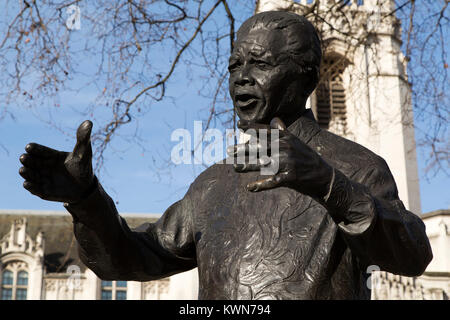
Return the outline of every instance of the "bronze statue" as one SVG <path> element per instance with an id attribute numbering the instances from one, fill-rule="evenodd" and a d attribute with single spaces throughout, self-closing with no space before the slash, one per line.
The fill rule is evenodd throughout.
<path id="1" fill-rule="evenodd" d="M 433 257 L 422 219 L 407 210 L 398 198 L 396 184 L 384 160 L 362 146 L 319 128 L 310 110 L 305 108 L 306 100 L 317 85 L 321 58 L 320 43 L 315 29 L 304 17 L 285 12 L 264 12 L 251 17 L 239 29 L 234 50 L 230 59 L 230 93 L 240 120 L 238 127 L 279 129 L 278 148 L 270 153 L 271 160 L 277 159 L 280 170 L 273 176 L 261 176 L 259 170 L 268 163 L 244 164 L 216 164 L 207 169 L 193 182 L 184 198 L 172 205 L 156 223 L 147 223 L 132 231 L 119 215 L 110 197 L 105 193 L 92 170 L 90 136 L 92 125 L 90 121 L 83 122 L 77 131 L 77 143 L 72 153 L 58 151 L 36 144 L 28 144 L 20 160 L 24 166 L 20 170 L 26 190 L 46 200 L 60 201 L 72 215 L 81 260 L 102 279 L 148 281 L 162 278 L 198 267 L 199 277 L 199 299 L 370 299 L 370 292 L 366 283 L 368 266 L 377 265 L 383 270 L 407 276 L 419 276 Z M 237 145 L 229 150 L 230 157 L 262 146 L 251 142 Z"/>

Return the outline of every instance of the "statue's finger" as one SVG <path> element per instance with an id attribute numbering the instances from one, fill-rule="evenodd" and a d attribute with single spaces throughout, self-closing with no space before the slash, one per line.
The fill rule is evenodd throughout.
<path id="1" fill-rule="evenodd" d="M 257 164 L 250 164 L 246 163 L 248 164 L 234 164 L 233 166 L 236 172 L 243 172 L 252 171 L 256 171 L 260 170 L 260 166 Z"/>
<path id="2" fill-rule="evenodd" d="M 260 139 L 256 141 L 252 139 L 245 143 L 228 146 L 226 151 L 228 156 L 233 157 L 248 155 L 255 158 L 262 154 L 266 154 L 272 150 L 272 140 L 268 139 Z M 279 143 L 275 143 L 275 147 L 279 149 Z"/>
<path id="3" fill-rule="evenodd" d="M 28 153 L 34 156 L 44 158 L 51 158 L 59 155 L 61 152 L 57 150 L 35 143 L 30 143 L 26 145 L 25 150 Z"/>
<path id="4" fill-rule="evenodd" d="M 93 125 L 91 121 L 87 120 L 86 120 L 78 127 L 77 132 L 77 140 L 76 144 L 72 153 L 78 157 L 81 158 L 90 158 L 92 155 L 92 150 L 90 138 Z"/>
<path id="5" fill-rule="evenodd" d="M 248 155 L 249 154 L 255 154 L 256 156 L 257 149 L 257 145 L 255 144 L 250 144 L 249 142 L 245 142 L 247 143 L 238 144 L 227 147 L 227 152 L 228 156 L 232 157 Z"/>
<path id="6" fill-rule="evenodd" d="M 250 136 L 245 139 L 251 143 L 256 143 L 257 140 L 262 146 L 266 145 L 264 141 L 274 141 L 285 136 L 290 133 L 288 133 L 288 131 L 277 129 L 279 128 L 275 128 L 269 129 L 265 128 L 257 129 L 251 128 L 244 132 L 244 134 Z"/>
<path id="7" fill-rule="evenodd" d="M 19 161 L 26 167 L 31 168 L 39 168 L 41 163 L 42 163 L 42 158 L 34 156 L 30 154 L 26 153 L 27 154 L 23 154 L 19 157 Z"/>
<path id="8" fill-rule="evenodd" d="M 26 167 L 35 169 L 42 170 L 48 169 L 54 167 L 55 163 L 55 159 L 53 158 L 43 158 L 33 155 L 26 153 L 27 154 L 23 154 L 19 157 L 19 161 Z"/>
<path id="9" fill-rule="evenodd" d="M 283 121 L 280 118 L 276 117 L 271 120 L 270 125 L 271 128 L 276 129 L 283 131 L 287 130 L 287 128 Z"/>
<path id="10" fill-rule="evenodd" d="M 23 187 L 27 190 L 34 195 L 41 197 L 41 198 L 45 196 L 41 185 L 38 183 L 33 182 L 29 181 L 25 181 L 23 184 Z"/>
<path id="11" fill-rule="evenodd" d="M 256 192 L 260 191 L 274 188 L 282 186 L 283 184 L 291 179 L 291 177 L 288 172 L 281 172 L 268 178 L 260 180 L 250 183 L 247 185 L 247 189 L 252 192 Z"/>
<path id="12" fill-rule="evenodd" d="M 234 168 L 236 172 L 237 172 L 257 171 L 264 167 L 270 164 L 271 161 L 269 157 L 266 156 L 258 159 L 252 159 L 254 160 L 253 164 L 251 161 L 242 164 L 238 163 L 233 165 Z"/>
<path id="13" fill-rule="evenodd" d="M 280 183 L 278 180 L 276 175 L 268 178 L 256 181 L 248 184 L 246 189 L 252 192 L 256 192 L 277 187 Z"/>
<path id="14" fill-rule="evenodd" d="M 41 178 L 41 177 L 37 171 L 36 173 L 36 171 L 26 167 L 22 167 L 19 169 L 19 173 L 25 180 L 33 182 L 40 182 Z"/>

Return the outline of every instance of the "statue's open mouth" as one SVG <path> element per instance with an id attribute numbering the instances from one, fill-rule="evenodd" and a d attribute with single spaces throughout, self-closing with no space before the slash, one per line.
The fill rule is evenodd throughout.
<path id="1" fill-rule="evenodd" d="M 255 96 L 250 94 L 238 94 L 240 95 L 236 95 L 236 106 L 242 109 L 249 109 L 255 107 L 259 99 Z"/>

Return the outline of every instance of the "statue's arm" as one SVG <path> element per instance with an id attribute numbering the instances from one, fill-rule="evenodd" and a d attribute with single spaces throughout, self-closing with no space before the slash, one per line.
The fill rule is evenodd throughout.
<path id="1" fill-rule="evenodd" d="M 431 248 L 425 230 L 425 225 L 419 217 L 406 209 L 398 197 L 397 187 L 390 171 L 383 159 L 379 163 L 368 170 L 360 183 L 355 182 L 348 178 L 338 170 L 334 169 L 333 177 L 329 194 L 324 198 L 323 203 L 341 230 L 348 245 L 365 268 L 370 265 L 376 265 L 385 271 L 408 276 L 417 276 L 423 273 L 432 258 Z"/>
<path id="2" fill-rule="evenodd" d="M 256 171 L 271 164 L 276 164 L 275 174 L 263 179 L 249 183 L 246 188 L 253 193 L 282 186 L 291 188 L 315 199 L 325 207 L 342 232 L 348 245 L 361 263 L 363 268 L 372 265 L 377 265 L 383 270 L 414 277 L 423 273 L 432 258 L 431 248 L 425 231 L 425 227 L 420 218 L 405 209 L 403 203 L 399 200 L 396 185 L 387 165 L 383 159 L 374 155 L 367 158 L 364 164 L 356 164 L 362 167 L 350 178 L 326 162 L 321 155 L 287 129 L 281 119 L 275 117 L 267 130 L 278 129 L 279 136 L 278 143 L 271 142 L 268 148 L 272 150 L 269 163 L 260 160 L 257 164 L 235 164 L 234 169 L 239 172 Z M 246 143 L 239 144 L 227 150 L 229 156 L 237 158 L 239 154 L 250 154 L 250 150 L 261 150 L 268 147 L 253 139 Z M 240 121 L 238 125 L 242 130 L 261 128 L 255 124 Z M 358 147 L 347 148 L 345 152 L 358 152 Z M 339 145 L 338 141 L 333 137 L 328 143 Z"/>
<path id="3" fill-rule="evenodd" d="M 120 217 L 111 198 L 106 194 L 93 173 L 92 164 L 92 150 L 90 136 L 93 124 L 88 119 L 78 127 L 76 144 L 72 152 L 64 152 L 31 142 L 25 147 L 26 153 L 20 156 L 20 161 L 23 165 L 18 172 L 25 180 L 23 186 L 31 193 L 45 200 L 63 202 L 74 219 L 74 232 L 78 241 L 81 260 L 101 278 L 108 280 L 153 280 L 191 269 L 196 266 L 195 249 L 192 234 L 191 216 L 192 212 L 189 196 L 171 206 L 157 223 L 144 225 L 132 231 L 124 220 Z"/>
<path id="4" fill-rule="evenodd" d="M 172 205 L 156 223 L 146 223 L 131 231 L 124 219 L 118 214 L 113 201 L 106 193 L 96 180 L 96 186 L 88 197 L 79 202 L 64 205 L 74 218 L 74 233 L 79 245 L 79 254 L 82 261 L 102 279 L 111 280 L 135 280 L 146 281 L 158 279 L 196 267 L 195 249 L 191 229 L 191 205 L 188 196 Z"/>

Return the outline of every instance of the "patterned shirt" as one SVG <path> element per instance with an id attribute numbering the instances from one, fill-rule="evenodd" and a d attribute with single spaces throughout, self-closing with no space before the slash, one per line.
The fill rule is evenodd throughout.
<path id="1" fill-rule="evenodd" d="M 399 199 L 395 182 L 385 161 L 364 147 L 319 128 L 310 111 L 290 125 L 288 130 L 320 155 L 334 170 L 330 193 L 326 200 L 313 198 L 286 187 L 282 187 L 253 193 L 246 190 L 247 184 L 265 177 L 256 172 L 237 173 L 231 164 L 215 164 L 198 176 L 183 199 L 172 205 L 157 222 L 144 224 L 132 231 L 118 214 L 112 201 L 99 184 L 88 198 L 80 203 L 64 205 L 74 217 L 74 228 L 82 261 L 102 279 L 147 281 L 158 279 L 198 267 L 199 277 L 199 299 L 370 299 L 367 268 L 373 264 L 386 271 L 407 276 L 421 275 L 433 257 L 422 219 L 407 210 Z"/>

